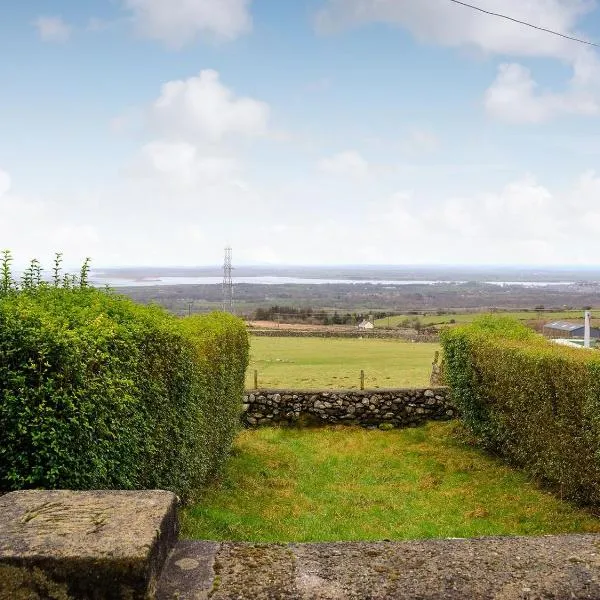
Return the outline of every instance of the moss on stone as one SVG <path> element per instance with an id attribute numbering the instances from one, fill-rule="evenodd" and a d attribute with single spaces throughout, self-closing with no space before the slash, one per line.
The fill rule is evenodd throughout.
<path id="1" fill-rule="evenodd" d="M 47 574 L 37 568 L 31 569 L 9 565 L 0 564 L 0 600 L 71 600 L 65 583 L 59 583 L 49 578 Z"/>

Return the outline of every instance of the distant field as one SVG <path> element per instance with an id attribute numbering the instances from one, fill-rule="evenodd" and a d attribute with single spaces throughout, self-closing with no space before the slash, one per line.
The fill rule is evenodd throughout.
<path id="1" fill-rule="evenodd" d="M 365 387 L 371 388 L 428 386 L 435 351 L 440 349 L 438 344 L 408 342 L 384 339 L 350 339 L 297 337 L 251 337 L 251 360 L 246 379 L 247 387 L 253 387 L 253 370 L 258 369 L 259 387 L 279 388 L 330 389 L 340 388 L 354 389 L 359 387 L 361 369 L 365 370 Z"/>
<path id="2" fill-rule="evenodd" d="M 441 315 L 415 315 L 405 314 L 376 320 L 374 324 L 378 327 L 397 327 L 399 323 L 407 319 L 411 320 L 418 317 L 422 324 L 426 326 L 437 325 L 445 325 L 471 323 L 475 318 L 487 313 L 466 313 L 452 313 Z M 560 320 L 579 321 L 583 324 L 583 310 L 572 311 L 540 312 L 532 310 L 530 311 L 500 312 L 494 314 L 505 316 L 509 316 L 524 321 L 538 320 L 544 322 L 550 322 L 556 320 Z M 600 310 L 592 311 L 592 317 L 596 326 L 600 326 Z"/>

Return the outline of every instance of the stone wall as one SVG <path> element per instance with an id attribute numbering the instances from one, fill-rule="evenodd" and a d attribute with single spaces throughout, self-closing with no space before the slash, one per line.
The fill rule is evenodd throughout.
<path id="1" fill-rule="evenodd" d="M 245 392 L 243 423 L 249 427 L 279 423 L 293 424 L 298 422 L 359 425 L 367 427 L 386 429 L 397 427 L 415 426 L 430 420 L 448 420 L 455 417 L 456 411 L 449 398 L 449 389 L 444 387 L 416 389 L 357 390 L 339 391 L 257 390 Z"/>
<path id="2" fill-rule="evenodd" d="M 428 333 L 418 333 L 407 330 L 396 331 L 383 329 L 367 330 L 342 330 L 338 331 L 320 330 L 303 330 L 285 329 L 283 325 L 282 328 L 272 329 L 260 329 L 248 328 L 249 334 L 254 336 L 269 337 L 310 337 L 333 338 L 354 338 L 395 339 L 420 343 L 438 343 L 440 338 L 438 334 Z"/>

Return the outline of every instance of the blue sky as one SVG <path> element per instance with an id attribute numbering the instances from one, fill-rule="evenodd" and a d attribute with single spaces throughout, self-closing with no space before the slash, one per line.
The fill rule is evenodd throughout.
<path id="1" fill-rule="evenodd" d="M 0 246 L 12 249 L 20 263 L 33 256 L 48 260 L 59 249 L 74 264 L 89 254 L 97 266 L 218 264 L 225 245 L 232 244 L 237 263 L 321 264 L 428 263 L 487 264 L 598 264 L 600 233 L 600 62 L 595 49 L 472 11 L 444 0 L 217 0 L 32 0 L 0 6 Z M 473 0 L 479 6 L 586 39 L 600 41 L 600 8 L 589 0 Z"/>

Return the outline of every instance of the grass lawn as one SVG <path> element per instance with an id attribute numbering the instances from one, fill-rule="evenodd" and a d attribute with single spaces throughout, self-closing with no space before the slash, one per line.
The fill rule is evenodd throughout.
<path id="1" fill-rule="evenodd" d="M 298 337 L 251 337 L 250 363 L 245 384 L 249 388 L 253 386 L 253 370 L 258 369 L 259 387 L 268 388 L 327 389 L 332 388 L 354 389 L 360 386 L 360 370 L 365 370 L 365 387 L 370 388 L 428 386 L 434 352 L 440 348 L 438 344 L 416 343 L 385 339 L 353 339 Z"/>
<path id="2" fill-rule="evenodd" d="M 449 325 L 452 321 L 457 324 L 463 324 L 472 322 L 475 318 L 485 313 L 461 313 L 451 313 L 443 315 L 397 315 L 386 318 L 375 320 L 376 327 L 395 327 L 401 322 L 408 318 L 409 319 L 419 318 L 422 324 L 426 326 L 435 325 Z M 523 311 L 504 311 L 496 313 L 498 315 L 509 316 L 522 321 L 532 321 L 537 320 L 547 323 L 556 320 L 565 320 L 583 323 L 583 310 L 569 311 L 543 312 L 538 312 L 532 310 L 527 312 Z M 591 311 L 594 324 L 596 326 L 600 325 L 600 311 Z"/>
<path id="3" fill-rule="evenodd" d="M 196 539 L 271 542 L 394 540 L 436 537 L 469 537 L 487 535 L 532 535 L 574 532 L 600 532 L 600 520 L 540 489 L 521 473 L 456 440 L 453 434 L 456 423 L 433 423 L 421 428 L 384 432 L 350 428 L 289 429 L 270 428 L 244 431 L 239 436 L 223 479 L 204 492 L 197 502 L 182 513 L 183 536 Z"/>

